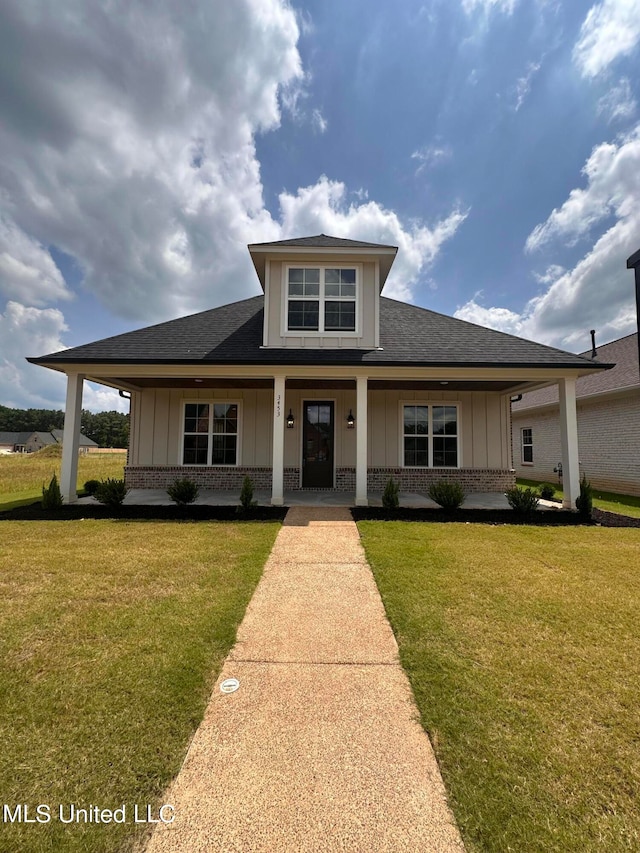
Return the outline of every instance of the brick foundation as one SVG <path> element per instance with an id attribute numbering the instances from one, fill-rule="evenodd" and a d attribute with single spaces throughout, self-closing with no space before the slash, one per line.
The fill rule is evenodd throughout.
<path id="1" fill-rule="evenodd" d="M 220 490 L 239 490 L 246 475 L 250 477 L 256 489 L 271 491 L 272 484 L 271 468 L 241 467 L 159 466 L 132 467 L 128 465 L 125 469 L 126 484 L 130 488 L 165 489 L 177 479 L 189 478 L 202 488 Z M 481 492 L 502 492 L 515 485 L 515 471 L 500 469 L 445 469 L 369 468 L 368 473 L 368 491 L 374 493 L 383 491 L 390 476 L 399 484 L 401 491 L 416 492 L 426 492 L 431 483 L 444 480 L 460 483 L 466 493 Z M 341 492 L 355 492 L 355 468 L 336 468 L 335 490 Z M 284 490 L 289 491 L 300 490 L 300 468 L 284 468 Z"/>

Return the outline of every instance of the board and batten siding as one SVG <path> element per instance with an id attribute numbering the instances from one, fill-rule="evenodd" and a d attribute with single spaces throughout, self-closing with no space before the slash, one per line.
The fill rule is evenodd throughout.
<path id="1" fill-rule="evenodd" d="M 636 391 L 631 394 L 588 402 L 578 402 L 577 412 L 580 470 L 596 488 L 625 494 L 640 495 L 640 392 Z M 518 476 L 539 481 L 558 482 L 558 475 L 553 470 L 561 459 L 559 416 L 557 407 L 544 410 L 513 412 L 514 467 Z M 533 464 L 522 465 L 522 428 L 531 428 L 533 441 Z"/>
<path id="2" fill-rule="evenodd" d="M 171 466 L 180 464 L 181 438 L 184 401 L 230 400 L 240 402 L 240 462 L 242 466 L 270 467 L 272 447 L 273 393 L 268 389 L 150 389 L 132 394 L 132 427 L 129 466 Z M 508 397 L 482 392 L 463 392 L 459 393 L 382 390 L 371 390 L 368 403 L 368 467 L 396 468 L 401 460 L 401 402 L 420 402 L 440 404 L 458 403 L 460 415 L 460 468 L 511 469 Z M 355 389 L 287 390 L 283 408 L 284 417 L 291 410 L 295 418 L 295 429 L 285 429 L 285 467 L 299 467 L 302 453 L 302 408 L 304 400 L 330 400 L 335 402 L 335 464 L 338 468 L 355 466 L 356 446 L 356 429 L 347 429 L 347 416 L 350 410 L 358 418 Z"/>

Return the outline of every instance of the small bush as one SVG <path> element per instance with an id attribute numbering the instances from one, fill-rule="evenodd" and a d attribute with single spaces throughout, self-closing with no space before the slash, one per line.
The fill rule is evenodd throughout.
<path id="1" fill-rule="evenodd" d="M 454 511 L 460 507 L 464 501 L 466 496 L 462 486 L 458 483 L 441 480 L 429 486 L 428 494 L 431 499 L 440 506 L 447 511 Z"/>
<path id="2" fill-rule="evenodd" d="M 556 487 L 549 483 L 544 483 L 539 486 L 539 493 L 541 498 L 545 500 L 552 500 L 556 492 Z"/>
<path id="3" fill-rule="evenodd" d="M 48 487 L 43 484 L 42 491 L 42 508 L 47 510 L 61 507 L 63 505 L 63 501 L 57 475 L 54 473 Z"/>
<path id="4" fill-rule="evenodd" d="M 94 496 L 101 503 L 111 507 L 117 507 L 122 504 L 127 494 L 128 490 L 123 479 L 108 478 L 100 482 Z"/>
<path id="5" fill-rule="evenodd" d="M 187 505 L 193 503 L 197 498 L 199 494 L 199 488 L 195 482 L 188 478 L 176 479 L 167 489 L 168 496 L 178 505 Z"/>
<path id="6" fill-rule="evenodd" d="M 576 507 L 581 517 L 586 519 L 590 519 L 592 515 L 593 503 L 593 489 L 585 474 L 583 473 L 580 483 L 580 494 L 576 500 Z"/>
<path id="7" fill-rule="evenodd" d="M 515 486 L 505 493 L 510 507 L 517 513 L 523 515 L 531 514 L 536 511 L 539 500 L 538 494 L 534 489 Z"/>
<path id="8" fill-rule="evenodd" d="M 257 505 L 257 501 L 254 500 L 254 488 L 252 480 L 249 476 L 245 476 L 240 493 L 240 509 L 246 511 Z"/>
<path id="9" fill-rule="evenodd" d="M 391 478 L 388 479 L 382 495 L 382 506 L 386 509 L 397 509 L 399 506 L 399 485 Z"/>
<path id="10" fill-rule="evenodd" d="M 92 479 L 85 482 L 84 486 L 84 490 L 87 495 L 91 496 L 95 495 L 96 491 L 100 484 L 100 481 L 96 479 Z"/>

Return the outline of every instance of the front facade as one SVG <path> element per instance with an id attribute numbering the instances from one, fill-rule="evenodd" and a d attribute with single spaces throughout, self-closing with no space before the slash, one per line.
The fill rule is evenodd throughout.
<path id="1" fill-rule="evenodd" d="M 366 505 L 369 492 L 381 492 L 390 476 L 406 491 L 426 491 L 430 483 L 442 479 L 459 481 L 467 492 L 502 491 L 514 482 L 511 448 L 510 398 L 513 394 L 541 384 L 558 383 L 563 401 L 564 461 L 574 488 L 566 500 L 573 502 L 578 490 L 577 442 L 575 432 L 575 382 L 580 376 L 603 368 L 585 359 L 380 296 L 395 257 L 396 247 L 322 236 L 251 245 L 249 249 L 264 295 L 31 361 L 68 373 L 65 437 L 76 441 L 84 378 L 127 391 L 131 397 L 130 447 L 125 479 L 132 488 L 163 488 L 185 475 L 206 488 L 238 490 L 247 474 L 258 488 L 271 489 L 273 504 L 283 504 L 285 490 L 332 489 L 355 493 L 355 504 Z M 63 460 L 63 486 L 69 501 L 74 499 L 73 453 Z"/>
<path id="2" fill-rule="evenodd" d="M 577 415 L 580 470 L 596 488 L 625 494 L 640 495 L 640 374 L 638 366 L 638 334 L 634 333 L 598 348 L 597 358 L 617 365 L 611 371 L 583 377 L 577 381 Z M 513 407 L 514 466 L 518 476 L 541 481 L 558 482 L 561 459 L 559 410 L 556 388 L 550 387 L 525 394 Z"/>

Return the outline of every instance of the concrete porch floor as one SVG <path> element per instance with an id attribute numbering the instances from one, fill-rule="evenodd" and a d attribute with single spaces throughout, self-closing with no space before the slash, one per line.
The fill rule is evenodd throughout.
<path id="1" fill-rule="evenodd" d="M 355 503 L 355 494 L 350 492 L 297 490 L 284 492 L 284 506 L 340 506 L 353 507 Z M 124 505 L 173 505 L 164 489 L 131 489 L 125 498 Z M 508 509 L 509 505 L 503 493 L 472 493 L 465 498 L 464 509 Z M 202 489 L 195 505 L 234 506 L 239 504 L 239 490 L 208 490 Z M 437 508 L 436 504 L 424 493 L 410 492 L 400 492 L 400 506 L 407 507 L 416 507 Z M 254 498 L 260 506 L 269 506 L 271 502 L 271 493 L 267 490 L 255 490 Z M 382 493 L 369 493 L 369 506 L 382 506 Z M 95 503 L 95 498 L 85 497 L 78 500 L 78 504 Z M 539 508 L 544 508 L 542 500 Z"/>

